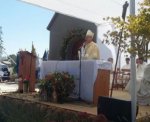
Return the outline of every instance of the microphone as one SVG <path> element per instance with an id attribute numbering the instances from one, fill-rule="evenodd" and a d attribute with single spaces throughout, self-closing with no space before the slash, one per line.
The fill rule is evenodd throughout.
<path id="1" fill-rule="evenodd" d="M 85 45 L 85 42 L 77 49 L 80 50 L 84 47 L 85 47 L 86 43 Z"/>

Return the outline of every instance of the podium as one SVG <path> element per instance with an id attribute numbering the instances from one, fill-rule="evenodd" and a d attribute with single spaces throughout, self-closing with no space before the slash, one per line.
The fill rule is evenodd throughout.
<path id="1" fill-rule="evenodd" d="M 93 91 L 93 102 L 96 106 L 98 104 L 98 100 L 99 96 L 104 96 L 108 97 L 109 95 L 109 91 L 110 77 L 110 70 L 100 69 L 98 69 L 98 72 L 96 80 L 94 84 Z"/>
<path id="2" fill-rule="evenodd" d="M 23 81 L 25 79 L 28 78 L 30 79 L 28 79 L 29 81 L 29 92 L 34 92 L 35 90 L 35 83 L 36 79 L 35 75 L 36 65 L 36 58 L 33 54 L 26 51 L 20 51 L 19 54 L 19 67 L 18 67 L 19 69 L 18 76 L 21 76 Z M 18 89 L 19 91 L 23 91 L 23 82 L 22 80 L 20 83 L 19 81 L 19 87 Z"/>

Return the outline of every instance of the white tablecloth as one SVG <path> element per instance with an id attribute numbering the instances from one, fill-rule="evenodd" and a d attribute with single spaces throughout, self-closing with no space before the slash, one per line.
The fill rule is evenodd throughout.
<path id="1" fill-rule="evenodd" d="M 96 80 L 98 69 L 102 69 L 111 70 L 111 64 L 108 62 L 102 61 L 88 60 L 86 61 L 82 61 L 81 64 L 81 98 L 84 100 L 91 102 L 93 101 L 93 88 L 95 80 Z M 76 89 L 75 87 L 75 92 L 78 96 L 79 92 L 79 87 L 80 65 L 80 61 L 44 61 L 41 63 L 40 70 L 40 74 L 41 78 L 44 78 L 46 74 L 50 73 L 59 72 L 68 72 L 72 75 L 73 75 L 75 79 Z"/>

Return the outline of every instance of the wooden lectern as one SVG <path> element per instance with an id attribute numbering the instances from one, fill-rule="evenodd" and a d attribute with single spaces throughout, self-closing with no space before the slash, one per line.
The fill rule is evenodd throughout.
<path id="1" fill-rule="evenodd" d="M 27 78 L 29 78 L 29 92 L 34 92 L 35 90 L 35 83 L 36 79 L 35 75 L 36 67 L 36 56 L 33 55 L 33 54 L 26 51 L 20 51 L 19 54 L 19 71 L 18 76 L 22 76 L 22 78 L 23 80 Z M 23 90 L 23 83 L 23 82 L 21 82 L 22 84 L 18 85 L 20 86 L 18 90 L 20 91 Z"/>
<path id="2" fill-rule="evenodd" d="M 109 95 L 109 91 L 110 77 L 110 70 L 100 69 L 98 69 L 98 72 L 96 80 L 94 84 L 93 91 L 93 102 L 96 106 L 98 104 L 98 100 L 99 96 L 104 96 L 108 97 Z"/>

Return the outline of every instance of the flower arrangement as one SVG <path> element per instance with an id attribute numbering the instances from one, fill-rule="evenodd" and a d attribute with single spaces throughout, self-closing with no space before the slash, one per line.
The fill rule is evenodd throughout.
<path id="1" fill-rule="evenodd" d="M 41 79 L 43 80 L 39 80 L 39 85 L 38 86 L 40 90 L 39 89 L 39 93 L 41 100 L 46 101 L 50 101 L 50 99 L 52 96 L 53 88 L 52 90 L 52 85 L 50 81 L 45 79 Z"/>
<path id="2" fill-rule="evenodd" d="M 45 80 L 41 80 L 39 87 L 40 89 L 40 95 L 42 96 L 44 94 L 46 95 L 47 99 L 48 100 L 61 103 L 65 101 L 73 91 L 75 87 L 74 78 L 73 76 L 66 72 L 61 72 L 63 73 L 57 72 L 54 73 L 46 75 Z"/>
<path id="3" fill-rule="evenodd" d="M 62 72 L 64 73 L 56 73 L 58 72 L 54 73 L 55 81 L 55 87 L 54 85 L 57 96 L 57 100 L 60 102 L 66 101 L 65 100 L 73 91 L 75 87 L 74 78 L 73 76 L 68 73 Z"/>

